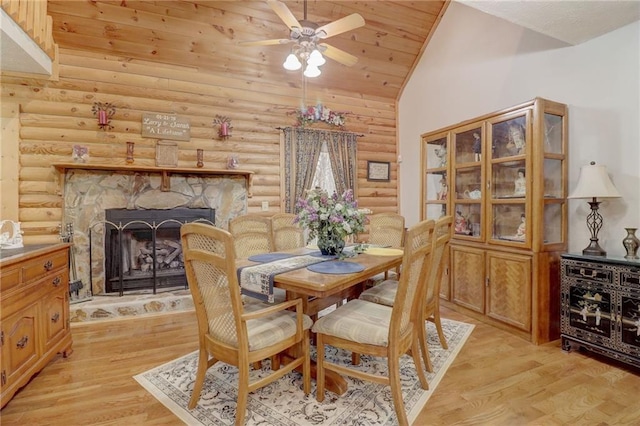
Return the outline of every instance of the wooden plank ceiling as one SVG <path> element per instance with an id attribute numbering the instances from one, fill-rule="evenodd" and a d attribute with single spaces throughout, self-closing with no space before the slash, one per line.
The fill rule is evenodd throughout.
<path id="1" fill-rule="evenodd" d="M 131 60 L 138 59 L 193 67 L 204 72 L 228 73 L 251 82 L 283 82 L 293 86 L 302 85 L 301 71 L 287 71 L 281 66 L 290 49 L 290 44 L 252 47 L 237 46 L 238 41 L 289 38 L 289 30 L 272 9 L 263 1 L 88 1 L 49 0 L 48 12 L 53 18 L 54 39 L 61 49 L 81 50 L 118 56 Z M 360 58 L 356 65 L 349 68 L 327 58 L 320 77 L 308 80 L 308 84 L 389 99 L 396 99 L 446 7 L 448 0 L 415 1 L 330 1 L 310 0 L 307 4 L 307 19 L 320 25 L 328 23 L 353 13 L 359 13 L 365 20 L 366 26 L 326 39 L 326 42 Z M 298 21 L 304 18 L 304 2 L 284 1 Z"/>

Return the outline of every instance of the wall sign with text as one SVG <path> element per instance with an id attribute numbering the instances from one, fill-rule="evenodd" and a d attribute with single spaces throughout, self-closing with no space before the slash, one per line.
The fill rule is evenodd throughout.
<path id="1" fill-rule="evenodd" d="M 169 114 L 153 113 L 143 113 L 142 118 L 142 128 L 141 135 L 142 137 L 163 139 L 185 141 L 190 141 L 190 119 L 187 117 Z"/>

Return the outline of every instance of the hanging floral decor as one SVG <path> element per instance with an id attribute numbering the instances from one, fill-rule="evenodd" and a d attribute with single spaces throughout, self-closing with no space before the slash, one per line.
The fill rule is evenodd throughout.
<path id="1" fill-rule="evenodd" d="M 331 126 L 339 127 L 343 130 L 345 123 L 345 116 L 348 112 L 343 112 L 333 111 L 319 103 L 317 105 L 299 109 L 293 112 L 296 116 L 297 120 L 297 126 L 301 126 L 303 127 L 307 125 L 319 122 L 328 124 Z"/>

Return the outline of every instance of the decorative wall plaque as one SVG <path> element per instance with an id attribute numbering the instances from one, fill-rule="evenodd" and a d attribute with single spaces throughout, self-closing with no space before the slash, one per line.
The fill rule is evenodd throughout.
<path id="1" fill-rule="evenodd" d="M 142 118 L 142 128 L 141 133 L 142 137 L 186 141 L 190 141 L 190 119 L 187 117 L 169 114 L 151 113 L 143 113 Z"/>
<path id="2" fill-rule="evenodd" d="M 163 140 L 157 142 L 156 149 L 156 166 L 173 167 L 178 167 L 178 148 L 177 143 L 168 141 L 161 141 Z"/>

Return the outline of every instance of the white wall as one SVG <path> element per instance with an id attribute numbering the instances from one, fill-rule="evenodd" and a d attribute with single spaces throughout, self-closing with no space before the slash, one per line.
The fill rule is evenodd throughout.
<path id="1" fill-rule="evenodd" d="M 604 218 L 604 225 L 599 235 L 601 246 L 612 256 L 625 255 L 621 241 L 626 234 L 623 228 L 640 226 L 640 21 L 576 46 L 572 46 L 452 1 L 399 101 L 399 125 L 401 164 L 401 212 L 410 226 L 420 220 L 420 184 L 416 176 L 420 176 L 420 134 L 539 97 L 567 104 L 569 109 L 569 192 L 575 188 L 581 166 L 593 161 L 607 166 L 611 178 L 623 197 L 604 201 L 599 209 Z M 569 200 L 569 252 L 579 252 L 590 243 L 585 221 L 589 208 L 585 200 Z"/>

